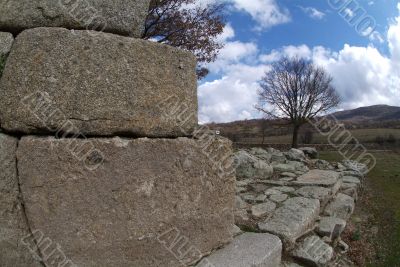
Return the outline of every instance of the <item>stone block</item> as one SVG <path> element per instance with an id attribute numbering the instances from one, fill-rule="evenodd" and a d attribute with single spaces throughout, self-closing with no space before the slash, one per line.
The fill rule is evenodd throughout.
<path id="1" fill-rule="evenodd" d="M 111 1 L 107 0 L 42 0 L 0 0 L 0 30 L 4 30 L 16 33 L 20 32 L 26 29 L 41 27 L 61 27 L 71 29 L 87 29 L 108 32 L 135 37 L 140 37 L 144 28 L 145 20 L 148 12 L 150 0 L 133 0 L 129 1 L 119 0 L 115 0 Z"/>
<path id="2" fill-rule="evenodd" d="M 22 32 L 15 41 L 0 83 L 0 119 L 2 127 L 8 131 L 29 134 L 39 134 L 69 133 L 88 136 L 106 136 L 167 137 L 190 136 L 197 125 L 197 95 L 196 60 L 192 54 L 169 46 L 143 40 L 102 33 L 92 35 L 86 31 L 72 31 L 60 28 L 37 28 Z"/>
<path id="3" fill-rule="evenodd" d="M 200 141 L 185 138 L 169 139 L 146 139 L 96 138 L 84 140 L 58 139 L 50 137 L 36 137 L 28 136 L 21 139 L 17 152 L 21 189 L 24 196 L 26 213 L 32 229 L 40 229 L 54 244 L 58 244 L 68 259 L 78 266 L 136 266 L 140 267 L 193 265 L 202 257 L 232 240 L 231 228 L 233 224 L 234 194 L 235 176 L 230 172 L 218 172 L 215 166 L 215 161 L 202 151 Z M 93 169 L 88 169 L 86 164 L 71 151 L 71 142 L 75 142 L 75 147 L 81 147 L 91 141 L 102 156 L 101 164 Z M 223 147 L 227 153 L 231 153 L 231 142 L 218 137 L 216 147 Z M 99 162 L 95 156 L 89 157 L 88 161 Z"/>

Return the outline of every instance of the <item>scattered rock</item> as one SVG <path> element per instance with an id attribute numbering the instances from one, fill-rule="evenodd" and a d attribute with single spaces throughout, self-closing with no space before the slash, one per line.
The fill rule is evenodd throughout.
<path id="1" fill-rule="evenodd" d="M 299 150 L 304 151 L 302 152 L 310 158 L 313 159 L 317 159 L 319 155 L 318 151 L 314 148 L 308 147 L 302 147 L 304 148 L 299 148 Z"/>
<path id="2" fill-rule="evenodd" d="M 283 177 L 285 178 L 281 178 L 280 181 L 285 182 L 289 182 L 294 180 L 296 178 L 287 177 Z"/>
<path id="3" fill-rule="evenodd" d="M 287 177 L 296 178 L 297 177 L 296 174 L 289 172 L 285 172 L 281 173 L 282 178 L 283 177 Z"/>
<path id="4" fill-rule="evenodd" d="M 325 215 L 331 216 L 343 219 L 343 220 L 347 221 L 350 217 L 354 210 L 355 203 L 353 198 L 349 196 L 342 193 L 339 193 L 333 200 L 331 203 L 329 203 L 324 212 Z"/>
<path id="5" fill-rule="evenodd" d="M 27 29 L 41 27 L 59 27 L 71 29 L 80 29 L 84 30 L 89 29 L 114 33 L 122 35 L 127 35 L 138 38 L 141 36 L 149 6 L 149 0 L 137 0 L 128 2 L 122 1 L 96 0 L 85 0 L 84 2 L 43 0 L 39 1 L 23 0 L 8 0 L 8 2 L 3 2 L 0 11 L 0 29 L 5 29 L 12 32 L 17 33 Z"/>
<path id="6" fill-rule="evenodd" d="M 232 236 L 236 236 L 242 234 L 243 232 L 237 225 L 233 224 L 231 228 L 231 232 Z"/>
<path id="7" fill-rule="evenodd" d="M 0 32 L 0 57 L 9 54 L 10 51 L 14 40 L 13 35 L 10 33 L 4 32 Z"/>
<path id="8" fill-rule="evenodd" d="M 295 166 L 294 165 L 284 164 L 278 164 L 273 166 L 273 170 L 276 172 L 295 172 L 296 170 Z"/>
<path id="9" fill-rule="evenodd" d="M 327 244 L 320 238 L 317 236 L 314 235 L 307 237 L 299 244 L 297 248 L 293 251 L 292 256 L 302 261 L 306 262 L 312 266 L 326 266 L 329 261 L 333 258 L 333 248 Z"/>
<path id="10" fill-rule="evenodd" d="M 334 169 L 332 165 L 327 161 L 319 159 L 315 159 L 317 160 L 312 160 L 312 162 L 315 166 L 317 169 L 324 170 L 332 170 Z"/>
<path id="11" fill-rule="evenodd" d="M 258 178 L 259 179 L 267 179 L 271 177 L 273 173 L 273 167 L 268 164 L 264 161 L 254 156 L 243 150 L 241 150 L 235 153 L 236 174 L 238 178 L 243 179 L 250 179 L 248 178 L 254 179 Z"/>
<path id="12" fill-rule="evenodd" d="M 310 170 L 309 172 L 297 178 L 297 179 L 294 183 L 300 185 L 321 186 L 331 186 L 335 185 L 338 181 L 340 177 L 340 173 L 334 171 L 318 170 Z"/>
<path id="13" fill-rule="evenodd" d="M 281 163 L 285 163 L 286 162 L 286 158 L 284 154 L 280 151 L 272 148 L 268 148 L 267 150 L 270 155 L 271 153 L 271 162 L 277 164 Z"/>
<path id="14" fill-rule="evenodd" d="M 248 205 L 240 196 L 235 196 L 235 207 L 238 209 L 246 209 Z"/>
<path id="15" fill-rule="evenodd" d="M 346 183 L 350 183 L 360 185 L 361 183 L 360 179 L 356 177 L 350 176 L 344 176 L 343 178 L 343 182 Z"/>
<path id="16" fill-rule="evenodd" d="M 283 195 L 280 191 L 280 194 L 274 194 L 269 196 L 269 199 L 272 201 L 279 203 L 285 201 L 288 197 L 288 195 L 284 194 Z"/>
<path id="17" fill-rule="evenodd" d="M 339 248 L 340 248 L 342 249 L 342 253 L 347 253 L 349 249 L 349 245 L 347 244 L 342 240 L 340 240 L 338 244 Z"/>
<path id="18" fill-rule="evenodd" d="M 292 148 L 286 154 L 287 159 L 291 161 L 298 161 L 302 162 L 306 160 L 306 159 L 305 155 L 303 151 L 298 149 Z"/>
<path id="19" fill-rule="evenodd" d="M 332 240 L 334 240 L 338 238 L 344 230 L 346 226 L 346 221 L 342 219 L 334 217 L 322 217 L 319 224 L 317 228 L 317 232 L 322 236 L 326 236 Z"/>
<path id="20" fill-rule="evenodd" d="M 268 196 L 272 195 L 281 194 L 282 192 L 276 189 L 273 189 L 271 188 L 265 191 L 265 195 Z"/>
<path id="21" fill-rule="evenodd" d="M 361 175 L 364 175 L 368 170 L 368 166 L 362 163 L 356 161 L 350 160 L 343 160 L 342 162 L 345 167 L 349 169 L 348 170 L 352 171 L 356 171 L 357 172 Z"/>
<path id="22" fill-rule="evenodd" d="M 323 207 L 327 204 L 331 197 L 331 190 L 327 188 L 323 187 L 313 186 L 305 186 L 295 191 L 295 194 L 307 198 L 317 199 L 320 201 L 321 207 Z"/>
<path id="23" fill-rule="evenodd" d="M 295 191 L 295 188 L 286 186 L 282 186 L 280 187 L 274 187 L 271 189 L 277 190 L 284 193 L 290 193 Z"/>
<path id="24" fill-rule="evenodd" d="M 253 216 L 260 218 L 272 213 L 276 208 L 276 204 L 274 202 L 268 201 L 267 202 L 255 205 L 252 206 L 251 211 Z"/>
<path id="25" fill-rule="evenodd" d="M 258 224 L 260 230 L 277 235 L 281 238 L 288 247 L 292 247 L 297 239 L 312 229 L 320 211 L 320 204 L 318 200 L 299 197 L 295 197 L 289 199 L 284 202 L 282 207 L 278 208 L 271 217 Z"/>
<path id="26" fill-rule="evenodd" d="M 251 154 L 267 162 L 271 162 L 272 155 L 265 150 L 260 148 L 252 148 L 250 151 Z"/>
<path id="27" fill-rule="evenodd" d="M 268 234 L 250 233 L 244 233 L 234 238 L 233 242 L 221 249 L 216 251 L 196 265 L 196 267 L 207 267 L 211 266 L 216 267 L 253 267 L 257 266 L 268 267 L 276 267 L 280 265 L 282 252 L 282 244 L 279 238 L 273 235 Z"/>
<path id="28" fill-rule="evenodd" d="M 261 203 L 265 201 L 267 198 L 267 196 L 263 194 L 260 195 L 259 194 L 256 198 L 256 202 L 258 203 Z"/>

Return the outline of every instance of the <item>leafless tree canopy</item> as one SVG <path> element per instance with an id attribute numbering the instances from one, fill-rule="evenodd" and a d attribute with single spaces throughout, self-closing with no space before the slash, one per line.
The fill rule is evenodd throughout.
<path id="1" fill-rule="evenodd" d="M 199 78 L 203 78 L 208 74 L 208 70 L 201 66 L 205 63 L 214 61 L 219 51 L 224 46 L 217 41 L 216 37 L 223 32 L 225 21 L 223 15 L 224 5 L 220 4 L 199 5 L 202 0 L 151 0 L 149 12 L 146 21 L 145 29 L 142 38 L 156 40 L 161 43 L 163 43 L 191 51 L 196 55 L 199 65 L 197 72 Z"/>
<path id="2" fill-rule="evenodd" d="M 297 136 L 300 126 L 319 115 L 330 110 L 335 107 L 340 103 L 340 99 L 332 84 L 332 79 L 323 68 L 317 66 L 311 62 L 300 58 L 284 58 L 273 64 L 271 70 L 265 74 L 260 83 L 259 102 L 256 108 L 265 113 L 268 117 L 288 119 L 293 125 L 294 131 L 293 147 L 297 147 Z"/>

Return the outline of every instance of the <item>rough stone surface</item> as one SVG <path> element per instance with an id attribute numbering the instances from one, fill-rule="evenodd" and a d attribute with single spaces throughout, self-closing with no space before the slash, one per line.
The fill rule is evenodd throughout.
<path id="1" fill-rule="evenodd" d="M 332 200 L 331 204 L 330 202 L 324 211 L 325 215 L 337 217 L 347 221 L 350 217 L 353 212 L 355 207 L 355 203 L 353 198 L 347 195 L 340 193 Z"/>
<path id="2" fill-rule="evenodd" d="M 313 235 L 312 236 L 306 237 L 303 241 L 293 253 L 294 257 L 306 262 L 311 266 L 327 266 L 327 264 L 333 257 L 333 248 L 327 244 L 321 239 L 317 236 Z"/>
<path id="3" fill-rule="evenodd" d="M 235 238 L 233 242 L 224 248 L 215 252 L 208 257 L 202 260 L 196 267 L 207 267 L 211 266 L 216 267 L 274 267 L 280 266 L 282 250 L 282 244 L 278 237 L 269 234 L 245 233 Z"/>
<path id="4" fill-rule="evenodd" d="M 289 195 L 285 194 L 279 193 L 281 194 L 273 194 L 269 196 L 269 198 L 270 200 L 278 203 L 281 202 L 285 201 L 288 197 L 288 196 Z"/>
<path id="5" fill-rule="evenodd" d="M 10 33 L 4 32 L 0 32 L 0 56 L 2 56 L 6 55 L 10 52 L 14 39 L 12 34 Z"/>
<path id="6" fill-rule="evenodd" d="M 21 242 L 22 238 L 29 236 L 30 232 L 20 199 L 16 163 L 16 159 L 17 139 L 0 133 L 0 265 L 8 267 L 16 266 L 21 267 L 37 267 L 42 266 L 33 257 L 28 248 L 28 246 L 24 246 Z M 28 243 L 30 248 L 35 249 L 35 243 Z"/>
<path id="7" fill-rule="evenodd" d="M 233 223 L 234 193 L 235 176 L 227 172 L 219 174 L 215 167 L 215 162 L 202 152 L 199 141 L 185 138 L 169 139 L 146 139 L 96 138 L 85 140 L 74 140 L 79 148 L 89 140 L 97 150 L 97 155 L 102 154 L 103 162 L 95 168 L 87 169 L 89 163 L 98 163 L 98 157 L 88 157 L 87 161 L 79 159 L 69 149 L 72 139 L 59 139 L 27 136 L 21 139 L 17 150 L 18 166 L 22 192 L 24 196 L 27 217 L 33 229 L 41 229 L 48 238 L 59 244 L 66 255 L 78 266 L 179 266 L 177 258 L 188 265 L 198 261 L 200 254 L 204 255 L 232 240 L 231 227 Z M 231 149 L 231 142 L 221 138 L 217 147 L 225 147 L 227 151 Z M 177 250 L 183 243 L 175 244 L 176 237 L 188 241 L 183 250 Z M 185 255 L 189 248 L 197 249 Z"/>
<path id="8" fill-rule="evenodd" d="M 259 204 L 252 206 L 251 211 L 253 216 L 260 218 L 272 213 L 276 208 L 276 204 L 274 202 L 268 201 L 267 202 Z"/>
<path id="9" fill-rule="evenodd" d="M 286 154 L 287 159 L 293 161 L 304 161 L 306 160 L 305 155 L 303 151 L 298 149 L 292 148 Z"/>
<path id="10" fill-rule="evenodd" d="M 342 219 L 334 217 L 322 217 L 318 226 L 316 230 L 321 236 L 325 236 L 331 238 L 329 239 L 333 240 L 339 237 L 344 230 L 346 226 L 346 221 Z"/>
<path id="11" fill-rule="evenodd" d="M 252 148 L 250 151 L 250 153 L 261 159 L 265 161 L 270 162 L 272 157 L 266 150 L 259 148 Z"/>
<path id="12" fill-rule="evenodd" d="M 303 175 L 297 178 L 296 184 L 302 185 L 317 186 L 332 186 L 337 183 L 340 177 L 340 174 L 334 171 L 318 170 L 314 169 L 316 170 L 311 170 Z"/>
<path id="13" fill-rule="evenodd" d="M 319 200 L 322 207 L 326 205 L 329 200 L 331 196 L 331 190 L 327 188 L 323 187 L 313 186 L 305 186 L 295 191 L 295 195 L 296 194 L 300 196 L 308 198 L 317 199 Z"/>
<path id="14" fill-rule="evenodd" d="M 72 29 L 89 29 L 114 33 L 136 37 L 140 37 L 142 33 L 149 5 L 150 0 L 135 0 L 131 1 L 115 0 L 114 1 L 104 0 L 68 1 L 40 0 L 41 1 L 23 0 L 0 0 L 0 29 L 16 33 L 26 29 L 40 27 L 60 27 Z"/>
<path id="15" fill-rule="evenodd" d="M 71 31 L 59 28 L 37 28 L 22 32 L 15 41 L 0 83 L 0 120 L 2 127 L 11 132 L 54 134 L 60 132 L 99 136 L 127 135 L 151 137 L 174 137 L 191 135 L 197 124 L 196 65 L 195 57 L 189 53 L 172 47 L 152 42 L 104 33 L 92 34 L 86 31 Z"/>
<path id="16" fill-rule="evenodd" d="M 278 208 L 275 212 L 272 217 L 267 219 L 258 225 L 260 230 L 272 233 L 282 238 L 285 244 L 289 246 L 293 245 L 297 238 L 298 238 L 313 228 L 315 222 L 320 210 L 320 205 L 318 200 L 299 197 L 295 197 L 289 199 L 284 202 L 282 207 Z"/>
<path id="17" fill-rule="evenodd" d="M 350 176 L 344 176 L 343 178 L 343 182 L 346 183 L 350 183 L 360 185 L 361 183 L 360 179 L 356 177 Z"/>
<path id="18" fill-rule="evenodd" d="M 319 155 L 318 151 L 314 148 L 310 147 L 302 147 L 304 148 L 299 148 L 299 150 L 303 151 L 303 153 L 312 159 L 317 159 Z"/>
<path id="19" fill-rule="evenodd" d="M 242 150 L 235 153 L 236 174 L 238 178 L 243 179 L 253 178 L 253 179 L 257 178 L 262 179 L 267 179 L 271 177 L 273 173 L 273 167 L 264 161 L 256 157 L 245 151 Z"/>

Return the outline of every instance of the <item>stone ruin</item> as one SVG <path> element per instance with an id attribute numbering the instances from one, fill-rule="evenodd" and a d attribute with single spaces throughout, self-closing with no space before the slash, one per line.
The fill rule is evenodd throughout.
<path id="1" fill-rule="evenodd" d="M 208 267 L 299 266 L 294 263 L 281 262 L 282 254 L 311 266 L 322 266 L 333 260 L 335 246 L 341 244 L 339 236 L 354 208 L 354 201 L 363 176 L 348 164 L 334 166 L 319 160 L 310 160 L 302 151 L 292 150 L 287 153 L 260 149 L 236 151 L 236 171 L 233 166 L 231 142 L 208 132 L 206 128 L 197 126 L 196 60 L 192 54 L 172 47 L 139 39 L 150 0 L 121 1 L 91 0 L 58 1 L 0 0 L 0 57 L 5 63 L 0 83 L 0 267 L 73 266 L 97 266 L 164 267 L 185 266 Z M 314 256 L 315 244 L 322 253 Z M 309 149 L 304 151 L 311 156 L 317 152 Z"/>
<path id="2" fill-rule="evenodd" d="M 266 150 L 259 148 L 246 149 L 236 151 L 237 180 L 236 186 L 235 223 L 246 231 L 271 233 L 279 237 L 283 244 L 284 261 L 281 266 L 291 267 L 302 266 L 353 266 L 346 255 L 349 249 L 348 245 L 340 238 L 354 210 L 359 191 L 367 170 L 367 166 L 353 161 L 345 160 L 341 163 L 332 164 L 318 158 L 318 152 L 312 148 L 292 149 L 286 153 L 272 148 Z"/>

